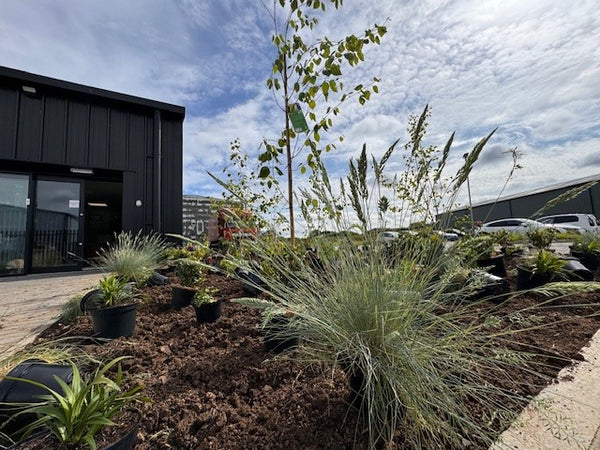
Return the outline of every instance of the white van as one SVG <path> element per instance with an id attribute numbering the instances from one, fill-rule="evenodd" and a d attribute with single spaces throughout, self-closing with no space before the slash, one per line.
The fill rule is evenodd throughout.
<path id="1" fill-rule="evenodd" d="M 545 216 L 538 219 L 537 220 L 543 223 L 561 226 L 566 225 L 577 226 L 583 231 L 600 231 L 600 225 L 597 218 L 591 214 L 560 214 L 558 215 Z"/>

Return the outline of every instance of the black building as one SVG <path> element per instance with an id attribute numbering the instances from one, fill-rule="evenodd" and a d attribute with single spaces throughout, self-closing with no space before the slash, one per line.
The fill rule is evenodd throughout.
<path id="1" fill-rule="evenodd" d="M 186 109 L 182 107 L 49 78 L 0 66 L 0 275 L 80 269 L 82 259 L 93 257 L 98 249 L 119 230 L 168 233 L 182 233 L 182 127 Z"/>

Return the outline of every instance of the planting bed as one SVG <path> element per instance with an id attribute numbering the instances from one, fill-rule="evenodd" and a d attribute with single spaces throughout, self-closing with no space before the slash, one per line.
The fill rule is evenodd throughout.
<path id="1" fill-rule="evenodd" d="M 146 288 L 146 303 L 139 308 L 135 335 L 127 339 L 118 339 L 102 345 L 87 345 L 88 353 L 107 359 L 129 354 L 133 357 L 123 363 L 124 370 L 145 385 L 144 392 L 153 402 L 142 405 L 143 413 L 138 439 L 138 449 L 244 449 L 252 448 L 319 449 L 366 448 L 366 437 L 354 411 L 348 409 L 349 388 L 341 370 L 308 368 L 296 362 L 285 360 L 266 361 L 269 357 L 263 351 L 261 332 L 258 328 L 261 313 L 224 300 L 222 317 L 214 324 L 197 325 L 193 308 L 187 307 L 177 312 L 170 308 L 171 286 Z M 529 349 L 533 346 L 546 349 L 537 360 L 544 365 L 537 367 L 545 375 L 535 376 L 525 371 L 515 371 L 510 377 L 528 384 L 520 393 L 533 396 L 549 383 L 569 360 L 579 358 L 578 352 L 600 326 L 599 318 L 583 318 L 594 311 L 592 307 L 570 307 L 583 301 L 597 303 L 600 296 L 589 295 L 560 300 L 564 307 L 539 310 L 512 319 L 533 320 L 535 326 L 550 322 L 568 321 L 515 335 L 513 345 Z M 75 324 L 65 325 L 58 323 L 44 332 L 39 340 L 70 336 L 90 336 L 92 332 L 89 317 L 80 317 Z M 218 288 L 223 299 L 244 296 L 241 282 L 211 273 L 207 283 Z M 504 303 L 497 308 L 503 311 L 518 310 L 541 301 L 537 296 L 524 296 Z M 395 442 L 396 448 L 404 448 L 400 429 Z M 478 416 L 478 406 L 472 404 L 473 416 Z M 522 404 L 514 404 L 515 411 L 522 408 Z"/>

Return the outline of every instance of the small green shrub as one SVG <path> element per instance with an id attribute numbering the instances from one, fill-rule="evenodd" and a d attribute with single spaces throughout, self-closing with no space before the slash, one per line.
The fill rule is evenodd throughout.
<path id="1" fill-rule="evenodd" d="M 533 246 L 540 250 L 550 247 L 549 246 L 553 241 L 558 233 L 556 229 L 548 228 L 537 228 L 528 231 L 526 235 Z"/>
<path id="2" fill-rule="evenodd" d="M 194 296 L 193 302 L 193 306 L 198 307 L 203 304 L 215 302 L 219 300 L 214 296 L 220 291 L 218 289 L 210 287 L 204 287 L 199 289 Z"/>
<path id="3" fill-rule="evenodd" d="M 180 281 L 181 285 L 188 287 L 194 287 L 201 283 L 202 277 L 202 264 L 197 260 L 189 258 L 184 258 L 175 261 L 175 272 Z"/>
<path id="4" fill-rule="evenodd" d="M 559 278 L 566 279 L 566 274 L 564 269 L 566 265 L 566 261 L 562 259 L 552 252 L 545 250 L 540 250 L 534 258 L 528 263 L 528 267 L 535 273 L 548 276 L 552 279 Z"/>
<path id="5" fill-rule="evenodd" d="M 593 231 L 595 232 L 589 232 L 583 233 L 577 236 L 576 240 L 572 243 L 572 250 L 592 255 L 600 255 L 600 232 Z"/>
<path id="6" fill-rule="evenodd" d="M 124 281 L 113 274 L 103 277 L 98 284 L 98 289 L 104 306 L 115 306 L 130 301 L 133 297 L 133 283 Z"/>
<path id="7" fill-rule="evenodd" d="M 490 258 L 494 255 L 496 238 L 491 234 L 480 234 L 475 236 L 469 235 L 463 236 L 455 245 L 452 250 L 452 251 L 461 256 L 465 263 L 470 265 L 474 264 L 476 260 Z"/>

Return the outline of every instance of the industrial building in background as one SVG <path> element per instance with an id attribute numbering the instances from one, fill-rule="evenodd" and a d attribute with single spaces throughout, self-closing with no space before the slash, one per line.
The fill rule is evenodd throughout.
<path id="1" fill-rule="evenodd" d="M 595 175 L 538 189 L 504 197 L 494 200 L 473 204 L 472 210 L 474 222 L 486 222 L 499 219 L 516 217 L 517 218 L 529 218 L 542 208 L 549 202 L 559 196 L 575 188 L 585 186 L 586 184 L 600 181 L 600 175 Z M 596 183 L 586 189 L 575 198 L 559 203 L 544 211 L 542 215 L 546 216 L 550 215 L 571 213 L 590 214 L 597 216 L 600 211 L 600 184 Z M 451 212 L 450 224 L 455 223 L 459 218 L 470 214 L 469 208 L 465 207 Z M 472 190 L 476 191 L 476 187 L 472 185 Z M 443 221 L 443 215 L 438 218 Z"/>
<path id="2" fill-rule="evenodd" d="M 182 164 L 184 107 L 178 106 L 50 78 L 0 66 L 0 276 L 53 271 L 75 270 L 82 267 L 82 260 L 95 256 L 97 250 L 119 231 L 174 233 L 182 233 Z"/>

